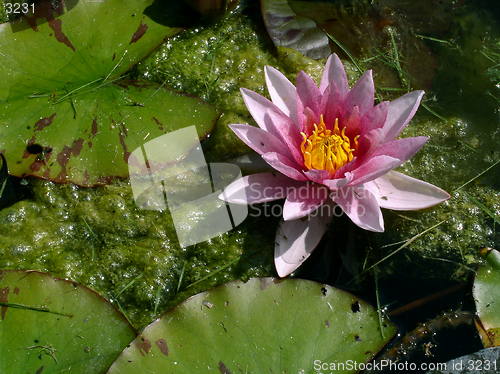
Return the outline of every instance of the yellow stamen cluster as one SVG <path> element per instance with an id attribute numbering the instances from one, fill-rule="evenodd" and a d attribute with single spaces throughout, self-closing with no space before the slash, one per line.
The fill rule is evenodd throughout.
<path id="1" fill-rule="evenodd" d="M 335 120 L 335 125 L 333 130 L 327 130 L 321 114 L 319 125 L 314 124 L 314 131 L 308 138 L 305 133 L 301 133 L 304 139 L 301 145 L 301 150 L 303 154 L 305 166 L 309 169 L 325 170 L 329 172 L 332 177 L 338 169 L 353 159 L 354 155 L 358 148 L 358 144 L 357 140 L 359 135 L 354 138 L 354 148 L 351 148 L 350 140 L 345 134 L 345 128 L 340 131 L 338 125 L 338 119 Z"/>

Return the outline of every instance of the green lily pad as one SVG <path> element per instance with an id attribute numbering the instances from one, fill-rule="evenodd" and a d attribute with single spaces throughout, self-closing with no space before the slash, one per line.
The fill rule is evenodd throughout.
<path id="1" fill-rule="evenodd" d="M 479 321 L 475 322 L 481 337 L 484 347 L 496 347 L 500 346 L 500 252 L 496 250 L 490 250 L 486 255 L 486 264 L 478 269 L 476 275 L 473 288 L 473 293 L 476 306 L 476 311 Z"/>
<path id="2" fill-rule="evenodd" d="M 10 174 L 18 176 L 31 175 L 62 183 L 70 181 L 85 186 L 108 183 L 113 176 L 126 177 L 129 171 L 129 156 L 137 148 L 147 141 L 182 127 L 195 125 L 201 139 L 212 130 L 220 112 L 199 99 L 165 89 L 154 83 L 148 82 L 119 80 L 109 84 L 101 85 L 97 83 L 90 86 L 86 90 L 56 104 L 48 102 L 46 98 L 37 98 L 15 101 L 6 105 L 0 117 L 0 122 L 9 123 L 8 127 L 1 130 L 5 140 L 0 149 L 4 146 Z M 24 115 L 18 116 L 21 111 Z"/>
<path id="3" fill-rule="evenodd" d="M 195 125 L 201 138 L 211 131 L 220 113 L 217 109 L 196 98 L 171 91 L 157 84 L 127 80 L 118 78 L 162 43 L 164 39 L 177 33 L 180 29 L 167 27 L 157 23 L 143 13 L 153 1 L 132 0 L 125 2 L 120 0 L 96 1 L 87 0 L 59 2 L 53 8 L 52 1 L 36 2 L 34 13 L 13 22 L 0 25 L 0 151 L 7 159 L 10 174 L 17 176 L 35 176 L 58 182 L 72 182 L 85 186 L 109 183 L 111 177 L 128 177 L 128 155 L 144 142 L 179 128 Z"/>
<path id="4" fill-rule="evenodd" d="M 2 270 L 0 274 L 0 348 L 0 372 L 12 374 L 37 373 L 58 373 L 66 371 L 74 373 L 104 373 L 119 354 L 136 335 L 134 330 L 124 317 L 107 301 L 89 289 L 71 282 L 54 278 L 47 274 L 32 272 Z"/>
<path id="5" fill-rule="evenodd" d="M 356 372 L 354 361 L 358 365 L 371 359 L 396 333 L 396 327 L 384 319 L 380 324 L 377 312 L 365 302 L 344 291 L 314 282 L 295 279 L 252 278 L 246 283 L 239 281 L 231 282 L 192 297 L 168 312 L 145 329 L 120 356 L 111 367 L 107 374 L 121 373 L 156 372 L 194 373 L 216 371 L 223 373 L 302 373 L 330 369 L 332 364 L 351 362 L 353 367 L 346 366 L 338 372 Z"/>
<path id="6" fill-rule="evenodd" d="M 99 78 L 106 78 L 111 72 L 110 80 L 123 74 L 139 61 L 148 55 L 168 37 L 177 34 L 181 29 L 166 27 L 153 21 L 143 13 L 153 0 L 132 0 L 128 1 L 116 0 L 99 1 L 87 0 L 71 0 L 53 2 L 48 0 L 43 0 L 35 3 L 35 11 L 18 20 L 0 25 L 0 73 L 2 77 L 0 84 L 0 101 L 24 98 L 32 94 L 53 93 L 60 95 L 65 93 L 65 86 L 70 90 L 82 86 Z"/>

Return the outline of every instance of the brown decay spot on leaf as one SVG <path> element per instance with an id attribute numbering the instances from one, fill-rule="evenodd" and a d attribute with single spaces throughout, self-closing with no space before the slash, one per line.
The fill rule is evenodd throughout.
<path id="1" fill-rule="evenodd" d="M 44 149 L 41 154 L 36 157 L 34 161 L 30 166 L 30 169 L 35 172 L 38 172 L 41 168 L 42 166 L 46 165 L 46 163 L 50 158 L 52 154 L 52 149 L 49 147 L 44 147 Z M 50 169 L 49 171 L 49 176 L 50 174 Z"/>
<path id="2" fill-rule="evenodd" d="M 144 21 L 142 20 L 137 30 L 132 36 L 130 44 L 131 44 L 138 41 L 146 32 L 148 28 L 148 26 L 142 22 Z"/>
<path id="3" fill-rule="evenodd" d="M 230 370 L 228 369 L 222 361 L 220 361 L 219 364 L 219 370 L 221 374 L 231 374 Z"/>
<path id="4" fill-rule="evenodd" d="M 165 130 L 162 123 L 157 119 L 154 117 L 151 118 L 156 122 L 159 127 L 160 130 L 163 131 Z"/>
<path id="5" fill-rule="evenodd" d="M 63 149 L 57 156 L 57 161 L 62 169 L 58 175 L 54 180 L 56 182 L 66 182 L 67 176 L 67 172 L 66 167 L 72 152 L 75 157 L 79 155 L 82 149 L 84 140 L 80 138 L 74 141 L 72 146 L 68 147 L 66 144 Z"/>
<path id="6" fill-rule="evenodd" d="M 10 288 L 11 287 L 7 286 L 4 288 L 0 288 L 0 302 L 5 303 L 9 302 L 8 301 L 8 295 L 10 292 Z M 5 315 L 8 307 L 6 306 L 2 306 L 1 309 L 1 317 L 3 321 L 5 319 Z"/>
<path id="7" fill-rule="evenodd" d="M 127 84 L 122 83 L 118 82 L 114 82 L 113 84 L 127 90 L 129 90 L 129 88 Z"/>
<path id="8" fill-rule="evenodd" d="M 59 42 L 64 44 L 66 45 L 74 51 L 76 51 L 75 48 L 69 40 L 62 30 L 62 21 L 59 19 L 54 19 L 49 21 L 49 25 L 52 29 L 56 38 Z"/>
<path id="9" fill-rule="evenodd" d="M 273 283 L 273 279 L 271 278 L 259 278 L 260 284 L 260 290 L 262 291 L 266 289 Z"/>
<path id="10" fill-rule="evenodd" d="M 38 31 L 37 23 L 37 19 L 45 18 L 49 21 L 54 19 L 54 12 L 61 16 L 64 12 L 65 3 L 64 0 L 58 2 L 54 2 L 47 0 L 43 1 L 39 1 L 34 8 L 34 12 L 33 16 L 29 17 L 24 16 L 29 25 L 34 31 Z"/>
<path id="11" fill-rule="evenodd" d="M 93 120 L 91 130 L 91 135 L 89 135 L 89 139 L 97 134 L 98 129 L 97 126 L 97 118 L 96 116 Z"/>
<path id="12" fill-rule="evenodd" d="M 128 133 L 127 128 L 126 128 L 124 123 L 121 124 L 123 131 L 124 135 L 127 136 L 128 136 Z"/>
<path id="13" fill-rule="evenodd" d="M 325 323 L 326 327 L 330 327 L 330 324 L 328 320 L 325 320 Z"/>
<path id="14" fill-rule="evenodd" d="M 155 343 L 162 353 L 166 356 L 168 356 L 169 351 L 167 343 L 165 339 L 159 338 L 161 339 L 156 340 Z"/>
<path id="15" fill-rule="evenodd" d="M 44 368 L 43 364 L 36 372 L 35 374 L 41 374 Z"/>
<path id="16" fill-rule="evenodd" d="M 15 287 L 14 292 L 13 290 L 14 294 L 19 295 L 19 293 L 20 289 L 17 287 Z"/>
<path id="17" fill-rule="evenodd" d="M 125 138 L 127 135 L 127 130 L 124 124 L 123 123 L 121 124 L 123 131 L 121 129 L 119 132 L 120 145 L 121 144 L 123 148 L 124 160 L 127 163 L 131 153 L 131 152 L 128 151 L 127 146 L 125 143 Z"/>
<path id="18" fill-rule="evenodd" d="M 32 29 L 36 32 L 38 31 L 37 23 L 37 19 L 46 19 L 49 25 L 54 32 L 54 34 L 51 33 L 50 36 L 54 35 L 58 42 L 62 43 L 66 45 L 74 51 L 75 51 L 75 48 L 69 40 L 62 30 L 62 19 L 55 19 L 54 14 L 61 15 L 64 13 L 65 4 L 64 0 L 60 1 L 39 1 L 34 8 L 34 12 L 33 16 L 29 17 L 25 17 L 27 22 Z"/>
<path id="19" fill-rule="evenodd" d="M 96 183 L 104 185 L 109 185 L 113 179 L 113 176 L 99 176 Z"/>
<path id="20" fill-rule="evenodd" d="M 141 354 L 144 356 L 149 353 L 149 349 L 150 350 L 152 346 L 150 341 L 144 337 L 141 337 L 136 343 L 137 346 Z"/>
<path id="21" fill-rule="evenodd" d="M 41 119 L 35 123 L 34 127 L 34 131 L 40 131 L 51 124 L 53 124 L 52 123 L 54 119 L 57 114 L 55 113 L 53 113 L 50 117 L 46 117 Z"/>

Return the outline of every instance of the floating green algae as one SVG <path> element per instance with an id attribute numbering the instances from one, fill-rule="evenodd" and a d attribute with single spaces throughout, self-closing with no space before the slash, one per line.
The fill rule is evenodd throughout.
<path id="1" fill-rule="evenodd" d="M 467 123 L 458 118 L 449 117 L 449 122 L 443 122 L 429 114 L 423 113 L 415 118 L 402 136 L 429 135 L 430 140 L 419 153 L 397 170 L 440 186 L 450 193 L 451 199 L 437 206 L 420 211 L 398 212 L 385 211 L 387 233 L 381 237 L 381 244 L 385 245 L 402 240 L 409 240 L 417 236 L 404 251 L 410 251 L 430 261 L 439 262 L 441 267 L 444 260 L 448 265 L 447 277 L 454 276 L 458 281 L 472 275 L 472 269 L 480 261 L 479 250 L 486 246 L 495 246 L 500 239 L 499 233 L 492 218 L 474 201 L 469 196 L 471 195 L 495 213 L 500 207 L 500 193 L 488 180 L 497 173 L 491 153 L 482 151 L 480 147 L 481 141 L 470 137 Z M 415 264 L 414 269 L 417 274 L 423 270 L 430 271 L 428 261 L 421 264 Z M 423 235 L 418 235 L 435 225 L 438 225 Z M 483 176 L 475 177 L 484 172 Z"/>
<path id="2" fill-rule="evenodd" d="M 170 307 L 193 294 L 229 280 L 269 274 L 271 270 L 272 245 L 274 236 L 274 222 L 267 225 L 270 229 L 264 230 L 251 220 L 229 233 L 182 250 L 178 244 L 172 220 L 168 212 L 142 210 L 136 207 L 128 181 L 115 182 L 108 186 L 89 189 L 69 184 L 61 185 L 32 178 L 29 182 L 34 196 L 0 211 L 0 233 L 0 243 L 1 253 L 0 268 L 11 268 L 42 271 L 86 285 L 107 298 L 117 302 L 136 326 L 143 326 Z M 196 286 L 188 286 L 235 259 L 233 264 Z"/>
<path id="3" fill-rule="evenodd" d="M 4 7 L 0 7 L 0 23 L 2 23 L 8 21 L 8 17 L 5 11 Z"/>
<path id="4" fill-rule="evenodd" d="M 420 107 L 416 116 L 401 136 L 429 136 L 430 140 L 418 154 L 399 168 L 401 172 L 440 186 L 450 193 L 451 199 L 439 206 L 422 211 L 385 214 L 389 219 L 388 231 L 400 240 L 407 240 L 428 228 L 442 221 L 440 225 L 428 233 L 416 239 L 407 249 L 436 262 L 447 261 L 449 268 L 449 274 L 459 278 L 472 275 L 472 270 L 480 260 L 479 250 L 486 246 L 497 247 L 500 240 L 498 225 L 500 202 L 498 179 L 498 114 L 499 102 L 493 98 L 500 94 L 495 77 L 491 75 L 492 69 L 500 60 L 492 61 L 482 52 L 495 48 L 498 43 L 498 27 L 493 20 L 472 4 L 461 9 L 448 34 L 427 43 L 438 57 L 440 66 L 436 73 L 432 89 L 426 93 L 424 107 Z"/>

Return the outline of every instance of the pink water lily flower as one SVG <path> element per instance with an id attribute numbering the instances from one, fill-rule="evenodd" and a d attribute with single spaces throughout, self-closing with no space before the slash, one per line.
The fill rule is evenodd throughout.
<path id="1" fill-rule="evenodd" d="M 272 102 L 253 91 L 243 88 L 241 92 L 247 107 L 259 127 L 236 123 L 230 126 L 237 136 L 260 155 L 276 172 L 249 175 L 235 181 L 224 190 L 220 197 L 232 203 L 255 204 L 286 198 L 281 221 L 277 230 L 275 246 L 275 266 L 280 277 L 288 276 L 308 257 L 317 245 L 334 217 L 340 209 L 359 227 L 376 232 L 384 232 L 384 224 L 380 207 L 396 210 L 412 210 L 426 208 L 440 203 L 451 197 L 444 190 L 423 181 L 412 178 L 393 170 L 413 156 L 427 141 L 428 137 L 396 138 L 415 114 L 424 92 L 420 91 L 411 92 L 391 102 L 386 101 L 374 106 L 374 85 L 371 71 L 365 72 L 350 90 L 343 65 L 337 55 L 331 55 L 327 61 L 319 87 L 303 70 L 298 74 L 296 87 L 279 71 L 269 66 L 265 67 L 266 82 Z"/>

